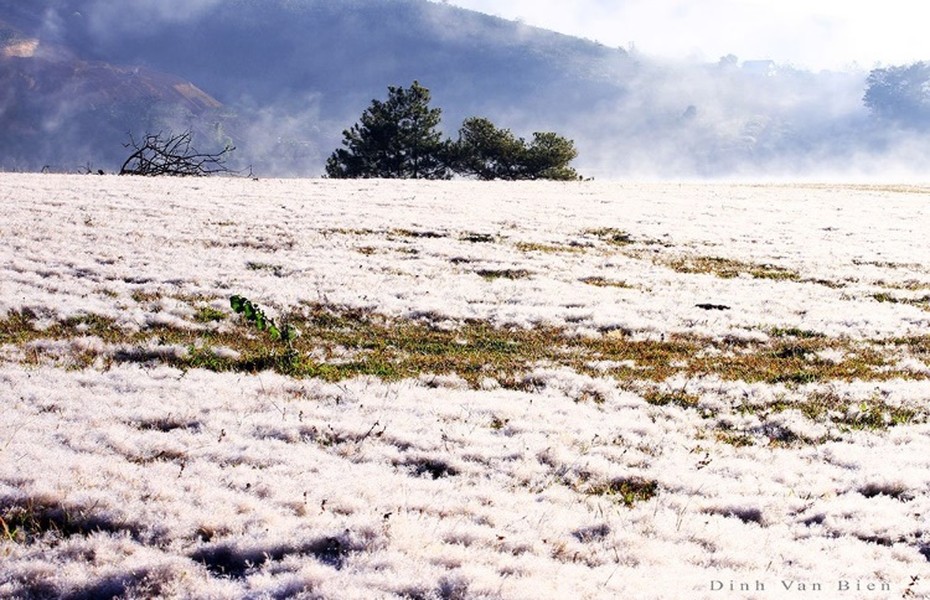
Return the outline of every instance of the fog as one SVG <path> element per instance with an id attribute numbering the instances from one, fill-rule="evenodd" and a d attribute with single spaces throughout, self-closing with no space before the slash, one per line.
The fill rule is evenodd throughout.
<path id="1" fill-rule="evenodd" d="M 711 65 L 685 61 L 671 62 L 641 62 L 627 94 L 591 113 L 570 119 L 563 127 L 573 128 L 582 156 L 581 162 L 594 176 L 699 177 L 815 176 L 839 170 L 860 171 L 868 164 L 851 164 L 849 159 L 856 154 L 870 155 L 877 136 L 876 125 L 861 101 L 865 73 L 857 72 L 815 74 L 770 64 L 741 63 L 732 61 Z"/>
<path id="2" fill-rule="evenodd" d="M 0 96 L 0 123 L 9 133 L 0 144 L 0 168 L 36 169 L 49 164 L 65 171 L 87 163 L 108 171 L 117 167 L 128 132 L 193 129 L 197 148 L 206 151 L 236 145 L 233 166 L 267 176 L 320 176 L 326 159 L 373 98 L 385 98 L 387 85 L 408 85 L 415 79 L 432 90 L 433 105 L 443 108 L 443 133 L 454 138 L 463 119 L 481 115 L 527 139 L 536 131 L 555 131 L 574 140 L 580 153 L 575 165 L 584 176 L 600 179 L 803 178 L 914 178 L 926 171 L 929 148 L 921 127 L 872 114 L 863 101 L 869 70 L 858 68 L 813 72 L 781 63 L 749 60 L 730 55 L 709 60 L 666 59 L 610 47 L 423 0 L 353 0 L 335 4 L 318 0 L 216 0 L 147 2 L 140 0 L 38 0 L 26 7 L 11 0 L 0 0 L 0 20 L 10 22 L 20 35 L 35 35 L 49 58 L 0 62 L 10 84 Z M 26 80 L 39 82 L 31 87 L 15 84 Z M 203 97 L 182 91 L 199 88 Z"/>
<path id="3" fill-rule="evenodd" d="M 749 59 L 769 59 L 813 70 L 844 69 L 856 63 L 868 68 L 878 64 L 904 64 L 930 57 L 930 41 L 925 34 L 925 19 L 919 7 L 909 0 L 886 0 L 882 2 L 852 2 L 841 0 L 703 0 L 699 2 L 684 0 L 576 0 L 570 3 L 554 0 L 448 0 L 453 4 L 569 34 L 596 40 L 608 45 L 626 47 L 632 43 L 643 53 L 667 58 L 701 57 L 706 62 L 730 53 Z"/>

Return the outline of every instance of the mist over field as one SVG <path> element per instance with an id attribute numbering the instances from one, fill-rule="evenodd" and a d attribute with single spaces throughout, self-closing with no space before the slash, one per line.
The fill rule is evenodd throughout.
<path id="1" fill-rule="evenodd" d="M 73 170 L 86 165 L 111 171 L 119 166 L 128 132 L 193 128 L 202 147 L 237 146 L 236 166 L 250 165 L 260 175 L 319 176 L 326 158 L 372 98 L 383 98 L 387 87 L 419 81 L 433 92 L 433 104 L 443 109 L 443 131 L 453 139 L 464 118 L 482 115 L 522 136 L 551 129 L 574 140 L 579 151 L 577 170 L 595 178 L 814 177 L 915 178 L 927 167 L 926 107 L 921 86 L 927 74 L 908 78 L 916 92 L 891 82 L 892 95 L 869 107 L 864 100 L 869 84 L 869 69 L 814 72 L 749 56 L 725 56 L 709 61 L 657 59 L 628 48 L 614 48 L 442 4 L 416 0 L 325 2 L 318 0 L 159 2 L 85 0 L 20 2 L 0 1 L 0 80 L 5 84 L 0 99 L 0 167 L 10 170 Z M 912 99 L 906 119 L 882 109 Z"/>

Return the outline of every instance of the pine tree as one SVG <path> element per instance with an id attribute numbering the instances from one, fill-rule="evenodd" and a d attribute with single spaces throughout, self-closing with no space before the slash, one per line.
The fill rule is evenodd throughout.
<path id="1" fill-rule="evenodd" d="M 451 154 L 456 172 L 465 175 L 473 175 L 482 180 L 507 179 L 516 179 L 520 176 L 522 158 L 525 152 L 524 140 L 516 138 L 508 129 L 499 129 L 488 119 L 481 117 L 472 117 L 465 120 L 459 132 L 459 139 L 451 147 Z"/>
<path id="2" fill-rule="evenodd" d="M 574 168 L 570 167 L 569 163 L 577 157 L 577 152 L 572 141 L 553 132 L 535 132 L 533 136 L 533 142 L 526 148 L 525 159 L 525 173 L 528 179 L 541 179 L 567 181 L 576 180 L 581 178 Z"/>
<path id="3" fill-rule="evenodd" d="M 459 132 L 459 139 L 450 145 L 450 158 L 454 171 L 463 175 L 472 175 L 483 180 L 534 180 L 538 179 L 559 180 L 577 180 L 581 176 L 568 164 L 578 156 L 572 141 L 553 132 L 537 132 L 529 144 L 522 138 L 518 138 L 508 129 L 498 129 L 488 118 L 474 117 L 465 120 Z"/>
<path id="4" fill-rule="evenodd" d="M 441 108 L 429 108 L 430 92 L 415 80 L 410 88 L 389 86 L 387 101 L 373 100 L 371 106 L 363 112 L 359 122 L 343 132 L 343 148 L 337 149 L 329 158 L 326 165 L 326 176 L 333 178 L 390 178 L 413 179 L 445 179 L 450 176 L 444 157 L 446 145 L 437 129 L 441 118 Z"/>

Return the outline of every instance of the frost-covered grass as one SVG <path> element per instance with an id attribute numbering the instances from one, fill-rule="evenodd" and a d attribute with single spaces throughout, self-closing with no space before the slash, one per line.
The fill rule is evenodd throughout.
<path id="1" fill-rule="evenodd" d="M 522 598 L 917 597 L 929 593 L 930 427 L 930 248 L 923 239 L 930 219 L 930 189 L 917 186 L 535 184 L 144 179 L 5 175 L 0 176 L 0 402 L 0 596 L 20 598 Z M 228 298 L 239 293 L 302 333 L 287 349 L 232 312 Z"/>

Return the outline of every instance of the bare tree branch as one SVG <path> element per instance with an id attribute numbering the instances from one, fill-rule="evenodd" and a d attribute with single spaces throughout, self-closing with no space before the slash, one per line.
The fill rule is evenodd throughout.
<path id="1" fill-rule="evenodd" d="M 218 153 L 200 153 L 192 145 L 192 131 L 188 130 L 179 134 L 147 134 L 139 141 L 130 133 L 130 141 L 123 146 L 133 150 L 120 169 L 119 175 L 170 176 L 201 176 L 229 172 L 226 163 L 227 155 L 236 149 L 232 146 L 228 146 Z"/>

